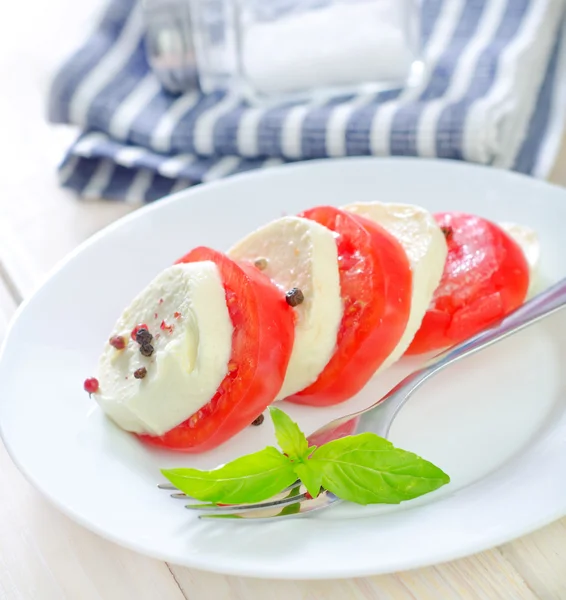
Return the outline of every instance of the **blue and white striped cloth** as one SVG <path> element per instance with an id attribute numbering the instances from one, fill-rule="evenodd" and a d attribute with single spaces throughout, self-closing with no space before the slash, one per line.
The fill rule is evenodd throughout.
<path id="1" fill-rule="evenodd" d="M 560 127 L 561 121 L 554 118 L 559 89 L 566 90 L 566 49 L 561 32 L 566 10 L 566 0 L 422 0 L 422 34 L 429 74 L 418 88 L 338 99 L 324 104 L 289 105 L 267 109 L 249 108 L 230 95 L 189 93 L 178 98 L 162 91 L 145 58 L 140 8 L 134 0 L 112 0 L 96 31 L 63 67 L 54 80 L 50 101 L 50 117 L 53 122 L 76 124 L 83 131 L 60 166 L 60 182 L 88 198 L 104 197 L 135 202 L 151 201 L 186 186 L 249 170 L 295 160 L 352 155 L 404 155 L 458 159 L 534 173 L 548 132 Z"/>

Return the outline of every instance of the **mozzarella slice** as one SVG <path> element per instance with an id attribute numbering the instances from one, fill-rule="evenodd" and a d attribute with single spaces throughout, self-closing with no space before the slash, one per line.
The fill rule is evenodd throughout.
<path id="1" fill-rule="evenodd" d="M 222 281 L 216 265 L 207 261 L 172 266 L 163 271 L 133 301 L 120 317 L 111 335 L 123 336 L 127 343 L 126 349 L 117 350 L 107 342 L 99 362 L 99 376 L 100 390 L 95 396 L 102 409 L 123 429 L 134 432 L 161 435 L 184 421 L 206 404 L 213 396 L 227 373 L 232 344 L 232 323 L 227 309 Z M 149 358 L 141 354 L 139 344 L 131 339 L 132 328 L 141 323 L 146 324 L 153 337 L 154 352 Z M 148 372 L 143 379 L 136 379 L 133 372 L 144 366 Z"/>
<path id="2" fill-rule="evenodd" d="M 412 293 L 410 313 L 405 332 L 396 347 L 379 369 L 380 372 L 397 361 L 405 352 L 419 328 L 442 276 L 447 254 L 447 247 L 444 235 L 431 214 L 417 206 L 401 204 L 387 204 L 375 202 L 373 203 L 359 203 L 342 207 L 346 210 L 376 222 L 397 239 L 405 250 L 412 269 Z"/>
<path id="3" fill-rule="evenodd" d="M 529 227 L 513 223 L 499 223 L 501 228 L 505 230 L 517 243 L 522 249 L 527 261 L 529 268 L 529 288 L 527 293 L 527 297 L 531 297 L 536 291 L 538 284 L 538 268 L 540 256 L 540 245 L 537 233 Z"/>
<path id="4" fill-rule="evenodd" d="M 282 399 L 302 390 L 315 381 L 330 359 L 335 349 L 337 335 L 343 312 L 340 288 L 336 243 L 333 233 L 322 225 L 304 218 L 289 216 L 277 220 L 255 231 L 236 244 L 228 253 L 232 259 L 253 262 L 264 258 L 265 272 L 279 288 L 285 292 L 293 288 L 298 288 L 303 292 L 304 301 L 295 308 L 296 314 L 295 340 L 285 379 L 277 399 Z"/>

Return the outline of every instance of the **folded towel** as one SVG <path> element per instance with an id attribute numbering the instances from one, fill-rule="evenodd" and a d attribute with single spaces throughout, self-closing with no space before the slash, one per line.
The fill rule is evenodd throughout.
<path id="1" fill-rule="evenodd" d="M 252 169 L 298 160 L 357 155 L 401 155 L 457 159 L 535 173 L 549 132 L 561 128 L 566 101 L 558 111 L 557 98 L 566 87 L 566 44 L 561 33 L 566 11 L 566 0 L 422 0 L 422 35 L 427 73 L 419 87 L 336 99 L 326 103 L 294 104 L 265 109 L 249 107 L 232 95 L 220 93 L 205 95 L 195 92 L 175 97 L 162 89 L 146 62 L 140 6 L 133 0 L 112 0 L 96 31 L 62 68 L 54 80 L 50 101 L 50 120 L 77 125 L 83 131 L 60 166 L 60 182 L 87 197 L 102 197 L 137 202 L 150 201 L 184 187 Z"/>

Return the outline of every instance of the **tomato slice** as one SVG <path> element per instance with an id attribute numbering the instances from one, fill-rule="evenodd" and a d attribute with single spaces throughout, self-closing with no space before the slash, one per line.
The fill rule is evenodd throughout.
<path id="1" fill-rule="evenodd" d="M 339 273 L 344 312 L 337 336 L 337 344 L 334 354 L 315 382 L 300 392 L 286 399 L 295 403 L 320 406 L 338 404 L 358 393 L 397 345 L 406 327 L 410 310 L 412 287 L 412 272 L 406 255 L 400 243 L 386 231 L 374 222 L 332 207 L 323 206 L 307 210 L 299 216 L 314 220 L 335 232 L 338 251 Z"/>
<path id="2" fill-rule="evenodd" d="M 262 273 L 251 265 L 238 264 L 223 254 L 209 248 L 199 247 L 190 252 L 177 262 L 213 261 L 219 269 L 224 286 L 229 314 L 233 324 L 232 351 L 227 374 L 213 398 L 204 406 L 185 421 L 161 436 L 139 435 L 142 440 L 155 445 L 188 452 L 199 452 L 211 449 L 221 444 L 246 427 L 264 411 L 273 400 L 281 388 L 294 341 L 294 312 L 285 300 L 284 294 Z"/>
<path id="3" fill-rule="evenodd" d="M 436 222 L 443 228 L 447 239 L 448 253 L 444 273 L 420 328 L 406 354 L 418 354 L 448 347 L 467 339 L 501 318 L 522 304 L 526 296 L 529 283 L 528 265 L 523 252 L 516 242 L 503 230 L 493 223 L 480 217 L 461 213 L 448 212 L 435 215 Z"/>

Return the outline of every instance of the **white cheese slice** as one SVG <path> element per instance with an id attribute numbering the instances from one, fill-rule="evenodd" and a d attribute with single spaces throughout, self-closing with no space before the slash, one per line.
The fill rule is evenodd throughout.
<path id="1" fill-rule="evenodd" d="M 254 262 L 258 259 L 265 259 L 265 273 L 284 293 L 293 288 L 299 288 L 305 297 L 303 303 L 295 307 L 296 315 L 295 340 L 285 379 L 277 399 L 285 398 L 302 390 L 315 381 L 330 359 L 335 350 L 337 335 L 343 313 L 335 237 L 329 229 L 313 221 L 299 217 L 289 216 L 276 220 L 253 232 L 235 245 L 227 254 L 234 260 Z"/>
<path id="2" fill-rule="evenodd" d="M 412 272 L 412 293 L 410 313 L 405 332 L 394 350 L 381 366 L 380 372 L 398 360 L 404 353 L 410 344 L 419 328 L 443 273 L 447 252 L 447 247 L 444 235 L 432 215 L 421 207 L 410 205 L 373 202 L 352 204 L 342 208 L 343 209 L 376 222 L 397 239 L 405 251 L 409 260 Z"/>
<path id="3" fill-rule="evenodd" d="M 217 267 L 213 262 L 206 261 L 171 266 L 158 275 L 133 301 L 124 311 L 111 334 L 122 336 L 127 340 L 127 348 L 118 351 L 107 342 L 99 362 L 99 375 L 100 391 L 95 394 L 96 399 L 105 412 L 123 429 L 134 432 L 161 435 L 186 420 L 209 401 L 226 375 L 231 354 L 233 328 L 226 304 L 224 288 Z M 150 358 L 140 354 L 140 345 L 131 339 L 132 328 L 141 323 L 146 324 L 153 338 L 154 351 Z M 144 366 L 148 372 L 143 379 L 136 379 L 133 372 Z"/>

